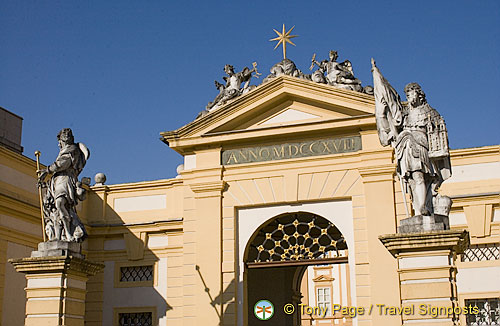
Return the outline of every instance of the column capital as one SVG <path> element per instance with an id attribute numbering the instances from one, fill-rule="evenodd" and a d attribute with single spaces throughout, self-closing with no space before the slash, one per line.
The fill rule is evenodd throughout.
<path id="1" fill-rule="evenodd" d="M 396 165 L 393 163 L 389 164 L 379 165 L 374 166 L 364 167 L 359 168 L 358 170 L 364 182 L 392 181 L 396 172 Z"/>
<path id="2" fill-rule="evenodd" d="M 206 197 L 214 197 L 221 196 L 221 194 L 224 190 L 226 186 L 226 182 L 222 180 L 216 180 L 218 181 L 207 182 L 192 184 L 190 186 L 191 190 L 197 195 L 195 196 L 199 198 Z"/>

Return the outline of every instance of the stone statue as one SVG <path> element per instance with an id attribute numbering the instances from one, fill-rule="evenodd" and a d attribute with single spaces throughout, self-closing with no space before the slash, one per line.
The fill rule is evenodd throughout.
<path id="1" fill-rule="evenodd" d="M 349 60 L 345 60 L 342 64 L 337 62 L 338 55 L 336 51 L 332 50 L 329 53 L 329 60 L 324 60 L 320 62 L 316 61 L 315 58 L 315 53 L 311 61 L 311 71 L 315 64 L 319 67 L 320 73 L 326 72 L 326 81 L 328 84 L 339 88 L 353 90 L 361 92 L 363 89 L 361 85 L 361 81 L 354 77 L 352 66 Z"/>
<path id="2" fill-rule="evenodd" d="M 84 240 L 87 234 L 83 225 L 77 215 L 76 208 L 78 201 L 83 201 L 87 195 L 83 185 L 89 186 L 90 182 L 90 178 L 83 178 L 81 182 L 77 179 L 90 155 L 88 148 L 82 143 L 74 143 L 74 138 L 71 129 L 65 128 L 60 131 L 57 136 L 60 150 L 59 154 L 54 162 L 45 169 L 39 171 L 38 186 L 46 189 L 43 199 L 43 206 L 45 226 L 45 232 L 50 242 L 56 240 L 70 242 L 80 242 Z M 46 183 L 45 180 L 51 174 L 50 178 Z"/>
<path id="3" fill-rule="evenodd" d="M 336 51 L 332 50 L 329 53 L 329 60 L 324 60 L 319 63 L 316 59 L 316 54 L 314 54 L 311 60 L 311 65 L 310 70 L 313 70 L 315 64 L 318 68 L 318 70 L 314 71 L 312 75 L 312 80 L 316 82 L 328 84 L 339 88 L 372 94 L 372 91 L 370 86 L 363 88 L 359 79 L 355 78 L 351 62 L 348 59 L 341 63 L 336 62 L 338 55 Z"/>
<path id="4" fill-rule="evenodd" d="M 311 76 L 305 74 L 297 68 L 295 64 L 292 60 L 286 58 L 281 61 L 273 65 L 270 70 L 270 74 L 264 78 L 263 83 L 265 83 L 279 76 L 284 75 L 295 77 L 308 80 L 311 80 Z"/>
<path id="5" fill-rule="evenodd" d="M 214 101 L 208 103 L 206 107 L 206 112 L 214 110 L 225 104 L 226 102 L 255 88 L 257 86 L 251 86 L 249 85 L 251 77 L 255 76 L 257 79 L 260 74 L 257 70 L 257 63 L 254 61 L 252 70 L 247 67 L 245 67 L 241 72 L 235 73 L 233 65 L 225 65 L 224 70 L 227 75 L 223 77 L 225 85 L 215 81 L 215 87 L 219 90 L 219 94 L 215 97 Z"/>
<path id="6" fill-rule="evenodd" d="M 327 70 L 328 61 L 324 60 L 320 62 L 316 61 L 316 53 L 314 53 L 311 62 L 310 70 L 312 71 L 315 65 L 317 65 L 318 69 L 313 72 L 311 76 L 311 80 L 317 83 L 328 84 L 328 80 L 326 79 L 325 74 Z"/>
<path id="7" fill-rule="evenodd" d="M 404 90 L 408 101 L 406 105 L 402 103 L 398 94 L 382 75 L 372 59 L 372 70 L 374 82 L 375 112 L 378 132 L 380 141 L 383 146 L 391 145 L 394 149 L 397 162 L 397 171 L 404 191 L 410 193 L 414 212 L 414 217 L 401 221 L 400 232 L 418 232 L 422 231 L 449 228 L 448 216 L 451 205 L 451 199 L 438 193 L 439 186 L 451 176 L 451 168 L 446 127 L 442 116 L 427 103 L 426 96 L 418 83 L 409 83 Z"/>

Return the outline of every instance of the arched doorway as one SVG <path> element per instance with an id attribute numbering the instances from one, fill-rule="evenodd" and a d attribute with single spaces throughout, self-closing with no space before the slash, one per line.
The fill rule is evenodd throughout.
<path id="1" fill-rule="evenodd" d="M 251 236 L 245 249 L 244 259 L 245 267 L 244 274 L 246 306 L 246 319 L 248 325 L 262 325 L 260 320 L 254 315 L 255 304 L 260 300 L 269 300 L 274 306 L 273 325 L 301 325 L 301 313 L 299 304 L 310 304 L 302 301 L 304 295 L 300 290 L 304 288 L 303 277 L 310 265 L 348 264 L 348 247 L 343 235 L 334 224 L 322 216 L 308 212 L 294 212 L 281 214 L 270 219 L 259 227 Z M 286 314 L 283 309 L 286 304 L 293 304 L 295 311 L 290 314 Z"/>

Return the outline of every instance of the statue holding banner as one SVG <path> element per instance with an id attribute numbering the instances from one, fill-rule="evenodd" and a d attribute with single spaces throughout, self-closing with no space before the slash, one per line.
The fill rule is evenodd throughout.
<path id="1" fill-rule="evenodd" d="M 65 128 L 60 131 L 57 136 L 60 150 L 59 154 L 54 162 L 45 169 L 38 171 L 38 186 L 41 188 L 46 188 L 42 204 L 43 209 L 44 231 L 49 241 L 82 242 L 86 236 L 86 231 L 77 214 L 76 209 L 78 202 L 84 200 L 86 196 L 86 191 L 83 186 L 84 184 L 88 185 L 90 182 L 87 177 L 78 182 L 78 176 L 83 169 L 90 155 L 88 148 L 82 143 L 75 143 L 71 128 Z M 51 176 L 49 180 L 45 181 L 50 174 Z"/>
<path id="2" fill-rule="evenodd" d="M 414 216 L 401 221 L 400 232 L 417 232 L 449 228 L 448 216 L 451 205 L 451 199 L 438 193 L 439 186 L 451 176 L 451 169 L 446 126 L 441 115 L 427 103 L 426 96 L 418 83 L 409 83 L 404 89 L 408 102 L 404 104 L 395 90 L 382 75 L 372 59 L 372 70 L 374 82 L 375 111 L 378 133 L 380 141 L 383 146 L 391 145 L 394 149 L 397 162 L 397 171 L 404 193 L 409 193 L 411 197 Z"/>

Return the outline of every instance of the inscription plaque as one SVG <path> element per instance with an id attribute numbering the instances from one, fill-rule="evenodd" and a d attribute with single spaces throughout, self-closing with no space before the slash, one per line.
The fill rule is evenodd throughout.
<path id="1" fill-rule="evenodd" d="M 329 138 L 313 140 L 301 142 L 287 143 L 263 146 L 249 147 L 237 149 L 225 150 L 222 153 L 222 165 L 229 165 L 258 162 L 296 158 L 334 154 L 359 151 L 362 147 L 360 135 L 356 136 L 351 136 L 335 138 Z"/>

